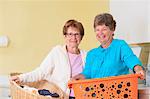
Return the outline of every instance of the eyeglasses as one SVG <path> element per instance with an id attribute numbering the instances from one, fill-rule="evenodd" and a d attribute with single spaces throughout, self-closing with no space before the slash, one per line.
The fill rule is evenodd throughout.
<path id="1" fill-rule="evenodd" d="M 74 37 L 72 36 L 79 37 L 82 35 L 79 33 L 73 33 L 75 34 L 71 33 L 67 33 L 65 34 L 69 37 Z"/>

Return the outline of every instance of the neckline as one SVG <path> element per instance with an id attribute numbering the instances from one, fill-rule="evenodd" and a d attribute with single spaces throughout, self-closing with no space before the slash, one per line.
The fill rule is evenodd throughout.
<path id="1" fill-rule="evenodd" d="M 81 53 L 72 53 L 67 51 L 68 54 L 73 55 L 79 56 Z"/>
<path id="2" fill-rule="evenodd" d="M 72 53 L 68 51 L 67 45 L 66 44 L 66 49 L 67 53 L 73 54 L 80 55 L 80 53 L 81 53 L 79 48 L 78 47 L 78 52 L 76 53 Z"/>
<path id="3" fill-rule="evenodd" d="M 102 50 L 106 50 L 110 48 L 111 48 L 111 47 L 113 44 L 115 40 L 116 39 L 113 39 L 109 46 L 107 48 L 103 48 L 100 44 L 99 48 Z"/>

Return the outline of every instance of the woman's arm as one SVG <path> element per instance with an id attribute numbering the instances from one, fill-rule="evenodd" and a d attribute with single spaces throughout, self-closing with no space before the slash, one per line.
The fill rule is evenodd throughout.
<path id="1" fill-rule="evenodd" d="M 53 57 L 54 51 L 52 50 L 47 56 L 44 60 L 39 67 L 32 71 L 27 73 L 22 74 L 17 76 L 13 76 L 11 79 L 14 81 L 19 82 L 32 82 L 44 79 L 47 75 L 51 75 L 52 72 L 54 67 Z"/>

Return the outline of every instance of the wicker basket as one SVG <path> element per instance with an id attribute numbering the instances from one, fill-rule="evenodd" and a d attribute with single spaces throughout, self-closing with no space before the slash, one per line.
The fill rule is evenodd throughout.
<path id="1" fill-rule="evenodd" d="M 69 82 L 68 86 L 71 88 L 73 88 L 76 99 L 137 99 L 138 95 L 137 93 L 138 93 L 137 89 L 138 83 L 138 76 L 140 75 L 134 74 L 128 74 L 130 75 L 125 75 L 112 77 L 96 79 L 81 80 L 77 81 L 73 81 Z"/>
<path id="2" fill-rule="evenodd" d="M 63 91 L 53 83 L 49 82 L 46 81 L 46 80 L 42 80 L 40 81 L 29 83 L 23 83 L 17 84 L 16 82 L 12 81 L 10 81 L 10 85 L 11 97 L 13 99 L 64 99 L 65 95 Z M 30 87 L 33 87 L 39 89 L 47 89 L 51 92 L 54 92 L 59 94 L 59 98 L 48 97 L 32 93 L 20 87 L 20 85 L 26 85 Z M 11 74 L 11 76 L 13 75 L 15 74 Z"/>

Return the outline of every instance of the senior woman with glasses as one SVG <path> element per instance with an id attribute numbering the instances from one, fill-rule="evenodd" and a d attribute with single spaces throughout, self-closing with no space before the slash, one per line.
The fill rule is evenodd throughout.
<path id="1" fill-rule="evenodd" d="M 44 60 L 38 68 L 28 73 L 25 73 L 18 76 L 14 76 L 10 79 L 16 82 L 32 82 L 40 80 L 46 80 L 54 83 L 58 86 L 67 94 L 68 98 L 73 99 L 74 99 L 73 96 L 74 96 L 73 91 L 70 91 L 67 87 L 67 82 L 73 77 L 78 74 L 82 72 L 84 64 L 84 61 L 86 56 L 86 52 L 78 48 L 81 41 L 84 35 L 84 30 L 83 25 L 79 22 L 75 20 L 68 20 L 65 24 L 63 28 L 63 33 L 65 41 L 65 43 L 63 46 L 59 45 L 58 45 L 52 49 Z"/>

